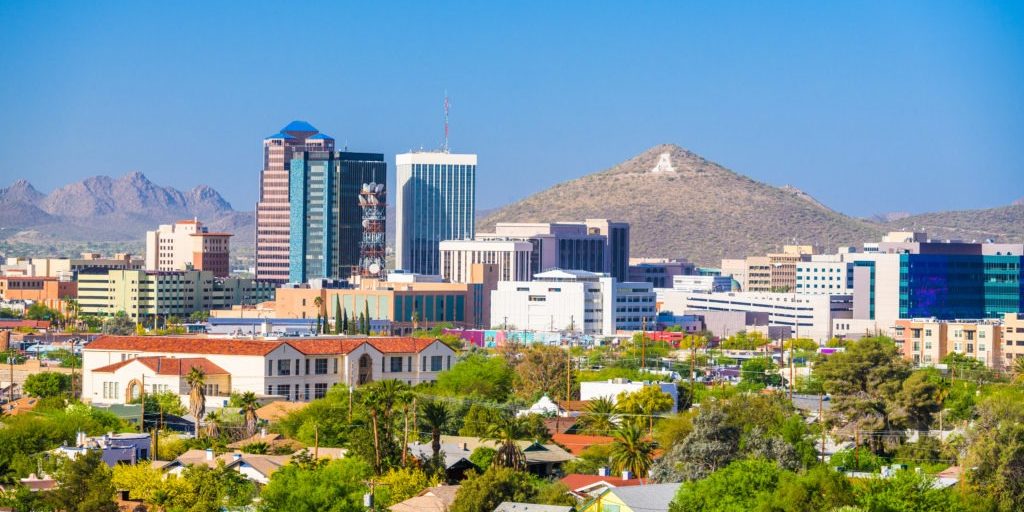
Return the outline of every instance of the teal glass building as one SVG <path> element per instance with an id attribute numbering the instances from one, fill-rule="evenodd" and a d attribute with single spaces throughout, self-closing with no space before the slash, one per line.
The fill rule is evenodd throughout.
<path id="1" fill-rule="evenodd" d="M 363 232 L 359 193 L 363 183 L 386 183 L 386 163 L 382 154 L 329 151 L 303 151 L 294 153 L 289 170 L 290 235 L 289 246 L 289 281 L 297 283 L 319 278 L 342 279 L 350 277 L 358 266 Z"/>

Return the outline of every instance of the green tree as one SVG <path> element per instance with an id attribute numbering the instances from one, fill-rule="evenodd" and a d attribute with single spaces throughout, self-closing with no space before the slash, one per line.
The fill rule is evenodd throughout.
<path id="1" fill-rule="evenodd" d="M 185 415 L 188 411 L 182 403 L 178 394 L 169 390 L 165 391 L 145 394 L 145 414 L 161 414 L 179 416 Z M 132 402 L 138 404 L 138 398 Z"/>
<path id="2" fill-rule="evenodd" d="M 396 434 L 398 413 L 402 410 L 401 406 L 410 400 L 409 387 L 406 383 L 392 379 L 369 383 L 361 389 L 361 401 L 369 416 L 370 433 L 372 437 L 373 457 L 372 461 L 375 472 L 379 474 L 398 463 L 402 453 L 406 448 Z"/>
<path id="3" fill-rule="evenodd" d="M 261 499 L 259 510 L 268 512 L 286 510 L 293 512 L 361 512 L 365 509 L 362 505 L 363 496 L 368 490 L 365 481 L 373 474 L 370 466 L 358 458 L 350 457 L 342 459 L 335 459 L 323 465 L 292 464 L 284 466 L 276 471 L 260 495 Z"/>
<path id="4" fill-rule="evenodd" d="M 385 509 L 397 503 L 418 495 L 425 488 L 438 485 L 442 483 L 439 478 L 431 478 L 421 469 L 414 467 L 406 468 L 393 468 L 376 480 L 375 506 L 379 509 Z"/>
<path id="5" fill-rule="evenodd" d="M 654 416 L 670 411 L 674 405 L 672 396 L 664 392 L 656 385 L 649 385 L 636 392 L 624 392 L 619 395 L 617 403 L 619 409 L 629 414 L 634 415 L 633 420 L 639 420 L 638 423 L 646 423 L 648 428 L 648 434 L 653 434 Z"/>
<path id="6" fill-rule="evenodd" d="M 340 300 L 335 300 L 334 305 L 334 316 L 335 320 L 334 325 L 334 329 L 333 333 L 336 335 L 340 335 L 344 333 L 343 328 L 343 320 L 342 309 Z"/>
<path id="7" fill-rule="evenodd" d="M 57 321 L 61 315 L 56 310 L 47 307 L 43 302 L 35 302 L 26 309 L 25 318 L 30 320 L 45 321 Z"/>
<path id="8" fill-rule="evenodd" d="M 186 375 L 185 380 L 190 389 L 189 398 L 189 413 L 194 417 L 194 433 L 197 438 L 200 434 L 200 423 L 205 414 L 206 407 L 205 406 L 206 397 L 205 388 L 205 373 L 200 367 L 192 367 Z"/>
<path id="9" fill-rule="evenodd" d="M 692 432 L 693 428 L 693 419 L 694 413 L 687 411 L 682 413 L 669 416 L 656 424 L 654 431 L 654 438 L 662 449 L 668 449 L 680 442 Z"/>
<path id="10" fill-rule="evenodd" d="M 894 414 L 904 381 L 910 374 L 908 363 L 903 360 L 892 340 L 884 337 L 864 338 L 847 344 L 845 351 L 832 354 L 814 367 L 814 375 L 821 379 L 824 388 L 832 397 L 832 406 L 826 416 L 826 420 L 847 430 L 894 432 L 905 426 L 894 421 Z M 888 437 L 899 437 L 895 436 L 871 436 L 867 443 L 877 452 L 881 452 Z"/>
<path id="11" fill-rule="evenodd" d="M 778 368 L 770 358 L 766 357 L 759 357 L 749 359 L 743 362 L 741 366 L 741 382 L 740 387 L 744 390 L 758 390 L 763 389 L 768 386 L 778 386 L 782 384 L 782 378 L 778 373 Z"/>
<path id="12" fill-rule="evenodd" d="M 497 442 L 496 452 L 494 461 L 495 465 L 516 469 L 522 469 L 525 465 L 525 457 L 516 440 L 526 437 L 527 432 L 522 419 L 511 414 L 501 414 L 489 427 L 488 434 L 483 438 Z"/>
<path id="13" fill-rule="evenodd" d="M 118 464 L 113 467 L 112 483 L 115 488 L 129 491 L 129 495 L 132 499 L 141 500 L 150 505 L 155 505 L 154 498 L 163 486 L 164 482 L 163 474 L 160 470 L 145 464 Z"/>
<path id="14" fill-rule="evenodd" d="M 787 472 L 781 473 L 775 491 L 768 497 L 764 497 L 756 510 L 763 512 L 805 512 L 834 511 L 844 506 L 848 506 L 854 503 L 853 487 L 844 475 L 826 466 L 819 465 L 802 474 Z"/>
<path id="15" fill-rule="evenodd" d="M 751 332 L 749 333 L 744 331 L 729 337 L 720 343 L 721 348 L 731 350 L 755 350 L 772 342 L 766 336 L 759 332 Z"/>
<path id="16" fill-rule="evenodd" d="M 71 376 L 67 374 L 54 372 L 42 372 L 34 374 L 28 376 L 24 383 L 24 388 L 25 392 L 32 396 L 43 398 L 65 396 L 69 394 L 71 389 Z"/>
<path id="17" fill-rule="evenodd" d="M 537 345 L 523 352 L 515 368 L 516 395 L 528 400 L 534 400 L 545 394 L 554 399 L 570 399 L 566 395 L 567 369 L 568 362 L 565 351 L 557 347 L 546 345 Z"/>
<path id="18" fill-rule="evenodd" d="M 677 482 L 681 480 L 699 480 L 727 465 L 738 457 L 740 445 L 741 429 L 734 425 L 720 407 L 705 407 L 700 409 L 693 422 L 693 430 L 683 441 L 670 449 L 654 466 L 653 477 L 657 482 Z"/>
<path id="19" fill-rule="evenodd" d="M 469 460 L 482 471 L 486 471 L 492 464 L 497 452 L 492 448 L 485 446 L 478 446 L 470 455 Z"/>
<path id="20" fill-rule="evenodd" d="M 317 310 L 317 334 L 327 334 L 327 328 L 326 313 L 324 309 L 324 300 L 322 296 L 319 295 L 313 298 L 313 303 Z"/>
<path id="21" fill-rule="evenodd" d="M 258 418 L 256 412 L 261 405 L 253 391 L 246 391 L 239 396 L 236 406 L 240 409 L 240 413 L 242 414 L 246 437 L 253 437 L 256 433 Z"/>
<path id="22" fill-rule="evenodd" d="M 932 477 L 908 469 L 896 473 L 893 477 L 867 479 L 855 490 L 857 505 L 868 511 L 903 511 L 926 512 L 946 512 L 953 509 L 953 502 L 948 490 L 936 488 Z M 1016 508 L 1008 510 L 1020 510 Z"/>
<path id="23" fill-rule="evenodd" d="M 136 331 L 136 323 L 126 315 L 123 311 L 119 311 L 117 314 L 103 321 L 101 329 L 104 334 L 115 335 L 133 335 Z"/>
<path id="24" fill-rule="evenodd" d="M 186 468 L 182 473 L 182 478 L 190 490 L 187 503 L 177 503 L 169 508 L 191 512 L 219 512 L 227 508 L 241 507 L 250 505 L 257 493 L 255 485 L 235 469 L 227 468 L 222 462 L 218 462 L 217 466 L 212 468 L 205 465 L 193 465 Z"/>
<path id="25" fill-rule="evenodd" d="M 472 353 L 458 362 L 449 370 L 439 372 L 436 389 L 445 394 L 459 396 L 470 396 L 503 402 L 507 400 L 511 393 L 514 373 L 503 357 L 489 357 L 481 353 Z"/>
<path id="26" fill-rule="evenodd" d="M 782 472 L 776 464 L 762 459 L 748 459 L 734 462 L 709 474 L 705 479 L 683 482 L 669 506 L 669 512 L 740 512 L 754 510 L 774 492 Z"/>
<path id="27" fill-rule="evenodd" d="M 90 450 L 72 460 L 65 461 L 57 472 L 55 478 L 59 487 L 50 493 L 48 500 L 56 509 L 64 511 L 93 512 L 117 512 L 118 508 L 113 500 L 115 489 L 111 482 L 112 472 L 103 460 L 99 451 Z"/>
<path id="28" fill-rule="evenodd" d="M 437 401 L 429 401 L 423 404 L 418 416 L 423 426 L 429 430 L 431 438 L 432 460 L 439 461 L 441 446 L 440 440 L 442 430 L 451 422 L 451 415 L 449 409 L 443 402 Z"/>
<path id="29" fill-rule="evenodd" d="M 471 512 L 492 511 L 503 501 L 529 502 L 536 496 L 536 490 L 529 474 L 524 472 L 493 464 L 488 470 L 478 474 L 470 472 L 468 478 L 462 482 L 461 486 L 451 507 L 449 512 Z"/>
<path id="30" fill-rule="evenodd" d="M 577 422 L 577 427 L 581 433 L 593 435 L 608 435 L 615 430 L 619 422 L 621 412 L 616 403 L 607 397 L 598 397 L 587 404 L 586 409 Z"/>
<path id="31" fill-rule="evenodd" d="M 933 422 L 934 417 L 942 408 L 942 401 L 944 385 L 941 376 L 937 370 L 933 369 L 917 370 L 904 380 L 897 396 L 893 416 L 899 423 L 913 429 L 921 431 L 928 430 Z"/>
<path id="32" fill-rule="evenodd" d="M 611 454 L 612 469 L 617 473 L 627 470 L 638 477 L 645 477 L 652 464 L 655 444 L 647 439 L 644 432 L 636 423 L 626 422 L 614 432 Z"/>
<path id="33" fill-rule="evenodd" d="M 1000 387 L 979 402 L 977 408 L 977 417 L 968 433 L 966 466 L 972 468 L 968 475 L 968 480 L 981 496 L 990 497 L 998 511 L 1019 510 L 1019 504 L 1024 502 L 1024 456 L 1024 405 L 1024 392 L 1017 386 Z"/>

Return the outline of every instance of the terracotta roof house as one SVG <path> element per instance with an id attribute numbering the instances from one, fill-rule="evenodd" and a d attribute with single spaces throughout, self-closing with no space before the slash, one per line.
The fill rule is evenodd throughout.
<path id="1" fill-rule="evenodd" d="M 590 446 L 610 444 L 614 441 L 613 437 L 608 436 L 586 435 L 560 433 L 552 435 L 552 441 L 563 447 L 575 456 L 579 456 L 581 452 Z"/>
<path id="2" fill-rule="evenodd" d="M 294 402 L 307 402 L 324 396 L 332 385 L 357 386 L 376 380 L 395 379 L 411 384 L 435 381 L 438 373 L 451 367 L 455 360 L 455 352 L 440 340 L 403 337 L 352 337 L 328 336 L 302 339 L 276 338 L 235 339 L 195 335 L 177 336 L 100 336 L 83 348 L 83 400 L 98 404 L 127 403 L 138 397 L 141 392 L 173 391 L 187 398 L 189 388 L 181 386 L 181 377 L 193 367 L 199 367 L 207 373 L 207 408 L 224 407 L 231 392 L 254 392 L 258 397 Z"/>
<path id="3" fill-rule="evenodd" d="M 626 478 L 604 475 L 569 474 L 562 478 L 560 482 L 569 488 L 571 494 L 579 499 L 584 500 L 596 497 L 611 488 L 636 486 L 648 483 L 647 479 L 637 478 Z"/>
<path id="4" fill-rule="evenodd" d="M 389 510 L 393 512 L 447 512 L 454 501 L 460 485 L 443 485 L 441 486 L 429 487 L 421 492 L 416 496 L 390 506 Z"/>

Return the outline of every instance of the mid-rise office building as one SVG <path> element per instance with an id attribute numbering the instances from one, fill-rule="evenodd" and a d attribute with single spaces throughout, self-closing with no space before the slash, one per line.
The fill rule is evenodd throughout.
<path id="1" fill-rule="evenodd" d="M 194 312 L 228 307 L 238 304 L 252 304 L 272 299 L 274 294 L 273 283 L 239 278 L 216 278 L 211 271 L 171 271 L 111 270 L 99 273 L 83 273 L 78 276 L 78 298 L 81 315 L 111 316 L 123 312 L 130 318 L 142 321 L 150 320 L 155 316 L 165 317 L 174 316 L 185 318 Z"/>
<path id="2" fill-rule="evenodd" d="M 629 227 L 627 223 L 609 221 L 605 219 L 588 219 L 582 222 L 534 223 L 497 223 L 494 233 L 477 234 L 476 239 L 494 241 L 500 240 L 530 242 L 533 246 L 530 258 L 531 276 L 552 269 L 577 270 L 608 274 L 620 281 L 627 281 L 629 274 Z"/>
<path id="3" fill-rule="evenodd" d="M 797 264 L 802 261 L 808 261 L 815 250 L 814 246 L 802 245 L 785 245 L 781 253 L 770 253 L 764 256 L 751 256 L 744 259 L 722 259 L 722 274 L 731 275 L 739 284 L 743 292 L 786 292 L 795 291 L 797 282 L 796 275 Z"/>
<path id="4" fill-rule="evenodd" d="M 1002 325 L 1002 337 L 1003 343 L 999 352 L 1002 357 L 1002 369 L 1011 370 L 1015 368 L 1018 360 L 1024 358 L 1024 314 L 1020 313 L 1008 313 L 1004 315 Z"/>
<path id="5" fill-rule="evenodd" d="M 50 277 L 0 276 L 0 299 L 7 301 L 31 301 L 41 303 L 64 314 L 68 313 L 66 299 L 77 299 L 77 283 L 71 279 Z"/>
<path id="6" fill-rule="evenodd" d="M 796 282 L 794 292 L 802 294 L 846 294 L 853 293 L 853 262 L 844 259 L 843 254 L 831 254 L 829 255 L 812 255 L 810 261 L 800 261 L 796 263 Z"/>
<path id="7" fill-rule="evenodd" d="M 382 154 L 307 149 L 303 151 L 294 150 L 290 168 L 289 200 L 290 204 L 289 282 L 304 282 L 318 278 L 344 279 L 354 274 L 360 263 L 360 245 L 363 240 L 363 212 L 360 206 L 360 192 L 364 184 L 381 184 L 386 182 L 386 164 Z M 324 141 L 331 139 L 319 133 Z"/>
<path id="8" fill-rule="evenodd" d="M 468 240 L 473 238 L 475 231 L 475 199 L 477 156 L 472 154 L 453 154 L 446 152 L 417 152 L 396 155 L 397 177 L 396 210 L 396 268 L 416 273 L 437 275 L 440 270 L 439 243 L 445 240 Z"/>
<path id="9" fill-rule="evenodd" d="M 449 240 L 439 243 L 440 257 L 440 275 L 444 280 L 461 283 L 470 282 L 474 264 L 496 264 L 498 271 L 498 281 L 524 281 L 530 279 L 530 258 L 532 247 L 531 243 L 518 241 L 456 240 Z"/>
<path id="10" fill-rule="evenodd" d="M 8 276 L 49 277 L 64 279 L 74 279 L 79 272 L 97 272 L 109 270 L 135 270 L 144 268 L 144 260 L 136 257 L 129 253 L 117 253 L 112 257 L 105 257 L 98 253 L 82 253 L 79 258 L 7 258 L 3 270 L 3 274 Z"/>
<path id="11" fill-rule="evenodd" d="M 1000 352 L 1002 347 L 1002 327 L 998 320 L 987 320 L 969 321 L 965 320 L 949 321 L 933 319 L 902 319 L 896 321 L 894 332 L 896 341 L 901 343 L 904 357 L 916 364 L 928 366 L 940 363 L 945 356 L 956 353 L 981 361 L 986 367 L 997 368 L 1003 363 Z"/>
<path id="12" fill-rule="evenodd" d="M 769 313 L 769 326 L 783 326 L 791 328 L 793 337 L 808 338 L 824 344 L 833 336 L 833 320 L 852 317 L 853 299 L 850 295 L 807 295 L 792 293 L 750 292 L 710 293 L 687 293 L 681 309 L 687 314 L 702 311 L 736 311 Z"/>
<path id="13" fill-rule="evenodd" d="M 157 230 L 147 232 L 145 266 L 146 270 L 168 271 L 173 270 L 206 270 L 212 272 L 215 277 L 227 277 L 229 273 L 230 233 L 212 232 L 197 219 L 179 221 L 174 224 L 160 225 Z"/>
<path id="14" fill-rule="evenodd" d="M 499 282 L 491 297 L 491 318 L 494 325 L 513 326 L 518 329 L 550 331 L 564 330 L 586 334 L 612 335 L 621 330 L 640 330 L 645 323 L 652 326 L 655 322 L 655 294 L 650 283 L 619 282 L 609 275 L 577 270 L 555 269 L 535 275 L 533 281 L 513 281 Z"/>
<path id="15" fill-rule="evenodd" d="M 696 266 L 683 259 L 639 258 L 630 258 L 628 281 L 635 282 L 650 282 L 656 288 L 673 288 L 673 279 L 677 276 L 697 275 Z"/>
<path id="16" fill-rule="evenodd" d="M 305 121 L 293 121 L 276 133 L 263 140 L 263 169 L 261 174 L 259 199 L 256 206 L 256 279 L 284 283 L 289 281 L 291 208 L 289 191 L 290 183 L 289 173 L 294 154 L 306 150 L 329 152 L 334 150 L 334 138 L 319 133 L 317 129 Z"/>

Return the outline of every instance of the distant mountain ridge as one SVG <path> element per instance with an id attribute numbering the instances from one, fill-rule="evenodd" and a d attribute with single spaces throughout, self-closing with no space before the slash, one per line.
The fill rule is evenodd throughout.
<path id="1" fill-rule="evenodd" d="M 196 217 L 215 230 L 233 232 L 235 243 L 252 244 L 254 220 L 252 212 L 238 212 L 213 188 L 203 185 L 184 191 L 155 184 L 140 172 L 132 172 L 120 177 L 95 176 L 61 187 L 48 194 L 41 193 L 25 180 L 18 180 L 9 187 L 0 189 L 0 237 L 26 242 L 73 241 L 141 241 L 145 231 L 154 229 L 160 224 Z"/>
<path id="2" fill-rule="evenodd" d="M 854 245 L 877 240 L 888 230 L 916 224 L 931 231 L 945 225 L 950 237 L 964 238 L 963 234 L 989 232 L 1005 241 L 1024 241 L 1020 227 L 1024 222 L 1023 205 L 971 212 L 953 212 L 955 219 L 948 218 L 946 213 L 886 219 L 857 219 L 832 210 L 811 196 L 793 186 L 777 187 L 755 181 L 676 145 L 666 144 L 654 147 L 611 168 L 561 183 L 497 210 L 476 223 L 479 232 L 490 231 L 497 222 L 544 222 L 606 218 L 629 222 L 631 226 L 631 254 L 635 256 L 685 257 L 700 264 L 717 266 L 722 258 L 736 258 L 779 250 L 783 244 L 814 244 L 831 250 L 840 245 Z M 1010 229 L 1013 222 L 1017 222 L 1018 229 Z"/>

